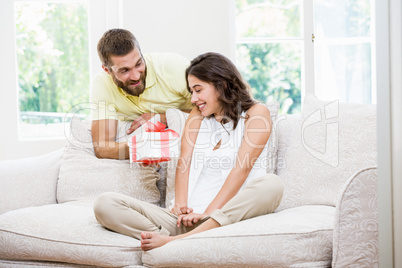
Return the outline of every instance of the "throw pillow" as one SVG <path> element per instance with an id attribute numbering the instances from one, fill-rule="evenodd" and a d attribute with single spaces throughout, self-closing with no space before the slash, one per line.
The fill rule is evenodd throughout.
<path id="1" fill-rule="evenodd" d="M 84 199 L 93 199 L 102 192 L 116 192 L 124 194 L 152 203 L 157 204 L 160 198 L 160 194 L 156 184 L 160 176 L 153 167 L 143 167 L 134 163 L 131 166 L 128 160 L 99 159 L 95 156 L 92 141 L 90 126 L 83 123 L 78 118 L 74 117 L 71 121 L 70 128 L 70 137 L 65 147 L 65 151 L 60 169 L 59 178 L 57 186 L 57 199 L 59 203 Z M 125 131 L 127 128 L 128 124 L 120 124 L 117 136 L 121 142 L 126 138 Z"/>
<path id="2" fill-rule="evenodd" d="M 190 113 L 186 113 L 178 109 L 171 108 L 166 110 L 166 117 L 168 128 L 173 130 L 179 134 L 181 139 L 184 128 L 185 123 Z M 170 206 L 171 202 L 174 198 L 175 177 L 176 169 L 178 158 L 174 158 L 167 162 L 166 167 L 166 188 L 165 207 L 167 208 Z M 179 142 L 179 149 L 181 145 Z"/>
<path id="3" fill-rule="evenodd" d="M 267 173 L 273 174 L 276 172 L 276 168 L 278 160 L 278 146 L 277 127 L 279 106 L 279 102 L 269 102 L 266 104 L 269 109 L 271 117 L 272 123 L 273 123 L 272 130 L 270 137 L 268 141 L 267 154 Z"/>
<path id="4" fill-rule="evenodd" d="M 335 205 L 342 186 L 348 178 L 358 171 L 369 167 L 376 166 L 376 107 L 372 105 L 354 104 L 322 101 L 312 95 L 305 97 L 302 114 L 302 119 L 292 135 L 292 142 L 285 154 L 284 167 L 278 170 L 278 174 L 286 185 L 284 196 L 278 210 L 304 205 Z"/>
<path id="5" fill-rule="evenodd" d="M 64 149 L 58 150 L 41 156 L 12 160 L 0 161 L 0 180 L 1 184 L 0 191 L 0 214 L 13 210 L 27 207 L 47 205 L 56 203 L 55 195 L 57 180 Z"/>
<path id="6" fill-rule="evenodd" d="M 165 111 L 167 123 L 169 129 L 171 129 L 175 131 L 181 136 L 184 129 L 185 122 L 187 119 L 190 113 L 186 113 L 178 109 L 174 108 L 170 108 Z"/>

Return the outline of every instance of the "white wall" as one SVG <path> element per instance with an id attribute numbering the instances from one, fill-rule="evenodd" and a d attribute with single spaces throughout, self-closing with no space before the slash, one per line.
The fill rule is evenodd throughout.
<path id="1" fill-rule="evenodd" d="M 219 52 L 229 57 L 233 56 L 234 40 L 232 28 L 235 24 L 229 22 L 235 17 L 231 17 L 230 0 L 205 0 L 201 1 L 175 0 L 154 0 L 150 1 L 136 0 L 123 0 L 122 19 L 122 23 L 124 27 L 132 31 L 140 43 L 143 52 L 173 52 L 178 53 L 190 59 L 195 57 L 202 53 L 210 51 Z"/>
<path id="2" fill-rule="evenodd" d="M 11 102 L 15 100 L 16 88 L 16 78 L 15 63 L 15 50 L 13 44 L 14 43 L 13 39 L 7 38 L 2 38 L 1 47 L 1 51 L 3 51 L 2 60 L 3 64 L 0 64 L 0 79 L 2 82 L 2 87 L 0 90 L 0 159 L 4 159 L 6 154 L 12 148 L 7 148 L 6 143 L 16 135 L 17 121 L 16 114 L 17 116 L 16 104 Z M 12 19 L 13 11 L 13 1 L 4 1 L 1 5 L 0 26 L 0 37 L 14 36 Z"/>
<path id="3" fill-rule="evenodd" d="M 391 58 L 390 67 L 391 109 L 391 115 L 392 119 L 391 123 L 392 133 L 392 179 L 393 215 L 394 263 L 394 267 L 402 267 L 402 240 L 402 164 L 402 94 L 402 4 L 400 0 L 391 0 L 390 5 L 390 60 Z"/>

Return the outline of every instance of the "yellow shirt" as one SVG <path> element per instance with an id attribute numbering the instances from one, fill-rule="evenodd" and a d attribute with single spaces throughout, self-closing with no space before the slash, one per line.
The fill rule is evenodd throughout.
<path id="1" fill-rule="evenodd" d="M 177 108 L 183 110 L 192 108 L 191 99 L 191 95 L 187 90 L 185 74 L 185 70 L 189 65 L 189 61 L 185 58 L 176 54 L 164 53 L 152 53 L 144 55 L 147 68 L 146 87 L 143 93 L 139 96 L 132 96 L 127 94 L 113 82 L 112 77 L 105 72 L 98 74 L 94 79 L 91 85 L 91 91 L 90 95 L 92 107 L 91 114 L 92 120 L 112 119 L 119 120 L 133 120 L 144 113 L 164 113 L 169 108 Z"/>

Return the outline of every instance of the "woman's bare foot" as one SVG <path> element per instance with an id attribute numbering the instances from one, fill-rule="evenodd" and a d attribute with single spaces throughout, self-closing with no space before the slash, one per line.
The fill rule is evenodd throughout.
<path id="1" fill-rule="evenodd" d="M 145 251 L 146 251 L 162 246 L 167 243 L 175 239 L 175 237 L 167 236 L 152 232 L 142 232 L 141 235 L 141 249 Z"/>
<path id="2" fill-rule="evenodd" d="M 177 239 L 181 239 L 191 235 L 195 234 L 208 230 L 219 227 L 220 225 L 218 222 L 211 218 L 209 218 L 209 219 L 191 231 L 187 233 L 182 234 L 175 236 L 167 236 L 152 232 L 142 232 L 141 235 L 141 246 L 142 250 L 146 251 L 149 250 L 162 246 L 169 242 Z"/>

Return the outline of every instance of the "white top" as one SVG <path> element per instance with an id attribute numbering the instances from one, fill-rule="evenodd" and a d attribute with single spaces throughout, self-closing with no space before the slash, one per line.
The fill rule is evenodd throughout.
<path id="1" fill-rule="evenodd" d="M 194 191 L 188 201 L 188 207 L 192 208 L 195 213 L 203 213 L 216 196 L 223 185 L 225 180 L 222 179 L 221 170 L 219 162 L 220 158 L 220 152 L 218 148 L 207 158 L 204 165 L 198 180 L 197 181 L 195 187 L 196 191 Z"/>
<path id="2" fill-rule="evenodd" d="M 195 213 L 203 213 L 219 191 L 234 166 L 237 153 L 241 145 L 243 139 L 245 126 L 245 118 L 246 112 L 243 112 L 238 124 L 235 130 L 233 130 L 233 122 L 227 123 L 223 126 L 213 118 L 203 118 L 193 151 L 189 175 L 188 192 L 188 207 L 193 208 Z M 254 165 L 242 187 L 249 181 L 262 176 L 266 174 L 267 167 L 266 162 L 268 142 Z M 216 145 L 221 139 L 221 145 L 217 150 L 213 150 Z M 173 199 L 171 207 L 175 204 Z"/>

